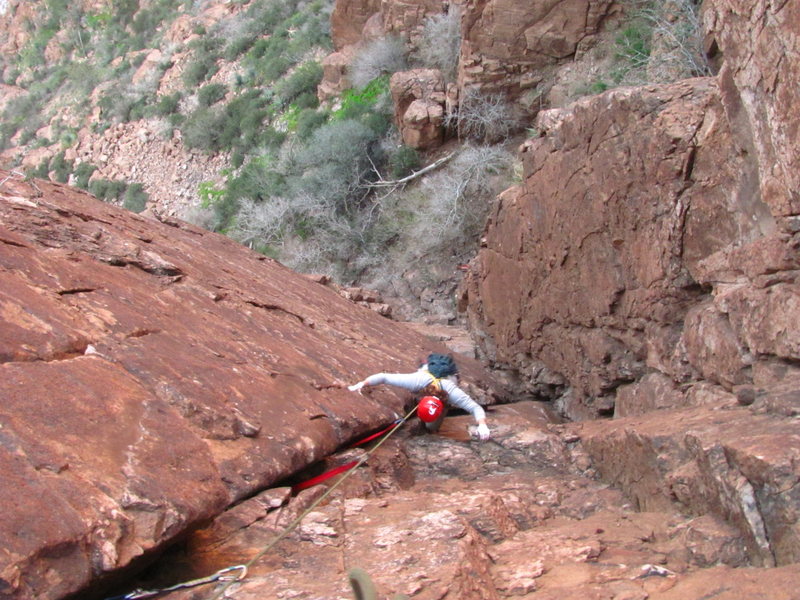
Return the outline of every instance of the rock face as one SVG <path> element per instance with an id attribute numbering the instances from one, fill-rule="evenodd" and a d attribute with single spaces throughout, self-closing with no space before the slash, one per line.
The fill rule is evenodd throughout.
<path id="1" fill-rule="evenodd" d="M 510 98 L 522 101 L 521 108 L 543 95 L 545 90 L 535 90 L 538 86 L 551 80 L 552 70 L 565 60 L 573 59 L 580 49 L 590 43 L 605 18 L 616 10 L 612 0 L 547 0 L 531 5 L 510 0 L 479 0 L 465 5 L 462 23 L 462 43 L 459 61 L 458 88 L 479 87 L 488 93 L 502 93 Z M 531 95 L 527 102 L 520 97 L 526 94 Z"/>
<path id="2" fill-rule="evenodd" d="M 488 224 L 483 248 L 475 262 L 461 302 L 490 355 L 517 368 L 524 388 L 540 393 L 542 374 L 562 374 L 567 385 L 549 390 L 564 415 L 580 419 L 605 414 L 637 414 L 649 409 L 698 404 L 733 392 L 745 403 L 764 395 L 772 409 L 791 415 L 796 408 L 786 395 L 798 382 L 798 248 L 795 165 L 799 152 L 789 133 L 797 126 L 786 104 L 785 88 L 797 89 L 798 78 L 794 62 L 774 59 L 774 47 L 792 48 L 797 39 L 791 25 L 794 7 L 759 4 L 746 19 L 731 2 L 709 2 L 709 22 L 723 60 L 719 77 L 687 80 L 671 85 L 615 90 L 540 114 L 534 126 L 540 134 L 523 145 L 524 184 L 503 193 Z M 751 21 L 773 41 L 768 44 L 749 43 Z"/>
<path id="3" fill-rule="evenodd" d="M 102 203 L 79 191 L 0 172 L 0 398 L 0 501 L 3 507 L 0 532 L 4 550 L 0 563 L 0 594 L 4 598 L 59 599 L 148 555 L 234 502 L 273 484 L 404 411 L 405 396 L 384 388 L 362 397 L 341 387 L 378 370 L 412 370 L 429 348 L 447 349 L 418 333 L 343 298 L 340 294 L 215 234 L 170 219 L 159 222 Z M 465 379 L 492 392 L 488 381 L 471 359 L 461 358 Z"/>
<path id="4" fill-rule="evenodd" d="M 799 63 L 786 57 L 796 57 L 800 47 L 796 27 L 800 14 L 800 6 L 793 2 L 773 3 L 762 1 L 755 2 L 744 10 L 733 0 L 715 0 L 708 3 L 705 14 L 709 37 L 709 45 L 721 52 L 723 63 L 719 77 L 728 116 L 735 127 L 736 142 L 741 151 L 751 152 L 757 165 L 762 199 L 776 216 L 789 218 L 800 213 L 800 170 L 798 166 L 798 122 L 792 116 L 796 101 L 800 69 Z M 798 228 L 795 217 L 793 227 Z"/>

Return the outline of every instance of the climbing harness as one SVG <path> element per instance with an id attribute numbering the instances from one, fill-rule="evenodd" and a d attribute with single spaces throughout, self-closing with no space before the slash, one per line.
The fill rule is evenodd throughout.
<path id="1" fill-rule="evenodd" d="M 153 590 L 149 590 L 137 589 L 127 594 L 108 598 L 105 600 L 139 600 L 158 596 L 182 589 L 186 589 L 220 581 L 228 581 L 233 582 L 241 580 L 247 575 L 247 565 L 236 565 L 224 568 L 209 576 L 204 577 L 176 584 L 170 587 Z M 226 574 L 239 570 L 238 575 L 232 576 Z"/>
<path id="2" fill-rule="evenodd" d="M 247 576 L 248 569 L 297 527 L 305 517 L 325 499 L 354 472 L 355 468 L 365 463 L 370 456 L 417 411 L 416 405 L 412 410 L 385 429 L 355 443 L 351 447 L 361 445 L 379 437 L 384 436 L 359 459 L 343 465 L 294 487 L 292 491 L 305 489 L 340 473 L 346 474 L 337 481 L 324 493 L 312 503 L 278 535 L 252 558 L 245 563 L 224 568 L 209 576 L 177 584 L 170 587 L 156 590 L 147 590 L 137 589 L 125 595 L 111 597 L 105 600 L 139 600 L 154 597 L 174 591 L 210 583 L 223 582 L 225 583 L 210 600 L 220 600 L 231 585 L 242 580 Z M 231 576 L 226 574 L 239 570 L 238 576 Z"/>

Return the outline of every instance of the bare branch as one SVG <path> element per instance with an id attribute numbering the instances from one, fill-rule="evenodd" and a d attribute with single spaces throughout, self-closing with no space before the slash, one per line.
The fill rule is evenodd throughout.
<path id="1" fill-rule="evenodd" d="M 379 181 L 369 184 L 369 187 L 373 188 L 386 187 L 399 187 L 421 176 L 434 170 L 451 159 L 455 155 L 455 151 L 439 159 L 418 171 L 413 172 L 409 175 L 400 179 L 388 181 L 381 179 Z"/>

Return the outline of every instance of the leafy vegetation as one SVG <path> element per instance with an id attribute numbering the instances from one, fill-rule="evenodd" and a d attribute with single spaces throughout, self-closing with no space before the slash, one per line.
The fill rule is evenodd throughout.
<path id="1" fill-rule="evenodd" d="M 654 0 L 626 0 L 624 4 L 630 17 L 628 22 L 615 37 L 615 66 L 611 73 L 611 80 L 617 85 L 652 83 L 664 83 L 688 77 L 708 75 L 712 72 L 702 48 L 702 29 L 699 16 L 699 4 L 692 0 L 677 0 L 668 4 Z"/>
<path id="2" fill-rule="evenodd" d="M 450 257 L 463 257 L 481 226 L 490 195 L 503 186 L 504 161 L 488 150 L 463 151 L 435 176 L 442 188 L 380 188 L 387 179 L 399 179 L 420 170 L 424 159 L 413 149 L 400 144 L 393 125 L 389 76 L 423 57 L 432 66 L 454 72 L 460 35 L 456 12 L 430 21 L 426 29 L 430 47 L 411 58 L 400 38 L 388 37 L 369 43 L 349 69 L 354 86 L 329 107 L 320 107 L 316 91 L 323 75 L 319 57 L 330 50 L 329 20 L 332 0 L 251 0 L 236 15 L 209 26 L 194 25 L 194 39 L 185 46 L 162 44 L 161 38 L 176 14 L 197 15 L 202 3 L 177 0 L 122 0 L 88 12 L 63 0 L 46 0 L 25 50 L 17 57 L 0 57 L 0 73 L 27 91 L 7 104 L 0 127 L 2 144 L 35 143 L 57 149 L 31 173 L 78 185 L 102 199 L 139 212 L 149 201 L 142 183 L 99 178 L 95 165 L 67 160 L 65 149 L 77 143 L 79 129 L 73 124 L 93 115 L 91 127 L 96 134 L 115 124 L 150 118 L 169 137 L 177 130 L 185 146 L 205 153 L 225 156 L 229 162 L 221 183 L 204 182 L 197 191 L 203 205 L 194 212 L 203 225 L 227 234 L 298 269 L 328 272 L 344 281 L 368 274 L 378 279 L 381 272 L 444 247 Z M 491 141 L 498 132 L 487 125 L 465 127 L 473 138 Z M 158 67 L 150 64 L 150 48 L 161 48 Z M 55 127 L 55 113 L 66 113 L 64 122 Z M 49 124 L 47 139 L 35 137 Z M 446 32 L 445 46 L 433 36 Z"/>

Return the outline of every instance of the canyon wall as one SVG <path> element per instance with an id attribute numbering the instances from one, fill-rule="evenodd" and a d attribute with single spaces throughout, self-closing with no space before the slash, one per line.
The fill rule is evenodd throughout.
<path id="1" fill-rule="evenodd" d="M 778 403 L 775 396 L 798 379 L 799 338 L 798 235 L 796 121 L 788 104 L 800 81 L 796 62 L 784 59 L 797 45 L 795 5 L 761 2 L 743 12 L 736 3 L 719 0 L 705 3 L 708 44 L 721 66 L 718 76 L 681 81 L 672 85 L 617 89 L 539 114 L 533 128 L 538 133 L 523 145 L 524 183 L 502 194 L 487 225 L 485 241 L 462 293 L 462 306 L 492 359 L 514 366 L 520 374 L 520 386 L 534 393 L 549 394 L 569 418 L 633 414 L 653 408 L 706 402 L 711 395 L 737 394 L 743 402 Z"/>

